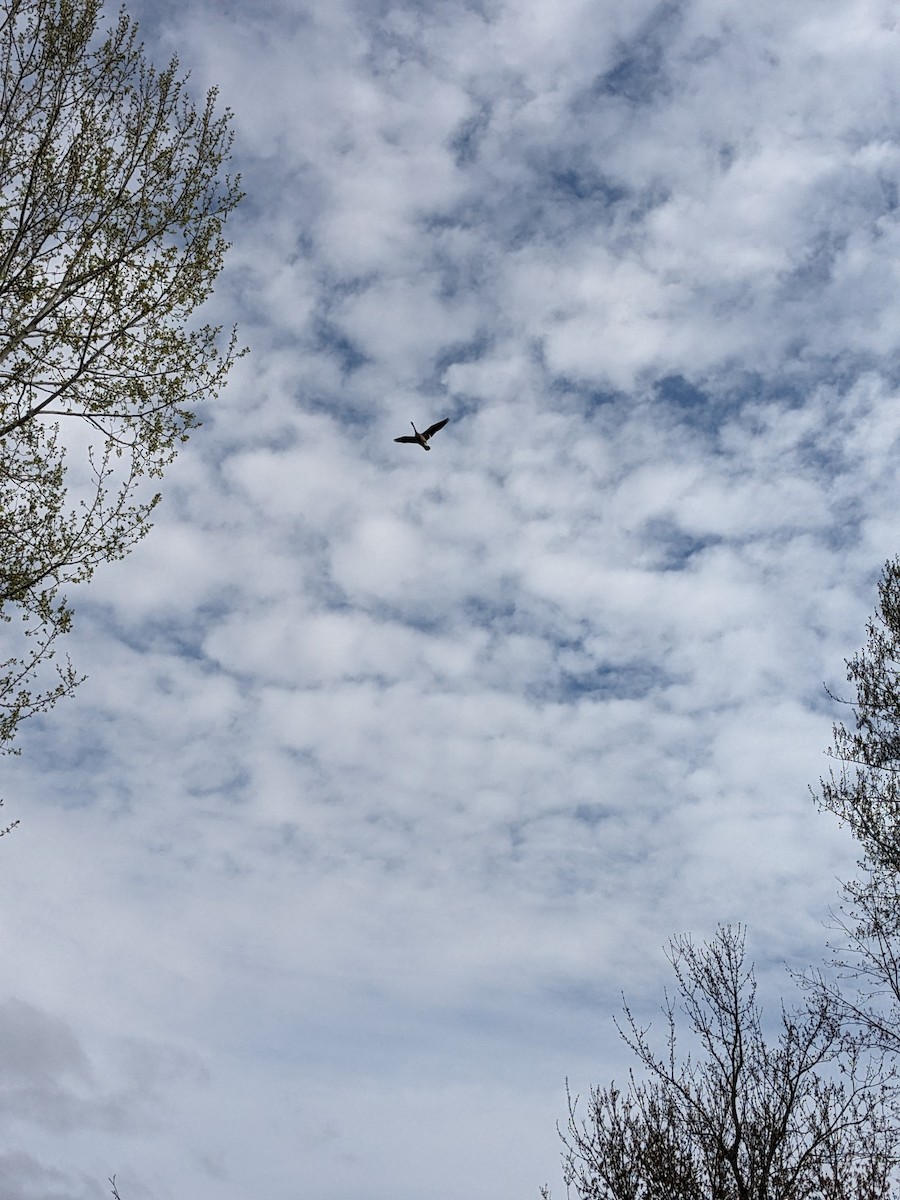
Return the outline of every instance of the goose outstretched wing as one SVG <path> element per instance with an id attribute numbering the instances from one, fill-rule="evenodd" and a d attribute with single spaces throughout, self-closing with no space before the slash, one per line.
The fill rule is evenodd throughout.
<path id="1" fill-rule="evenodd" d="M 427 430 L 423 431 L 422 436 L 427 440 L 438 431 L 444 427 L 448 422 L 450 418 L 446 418 L 430 426 Z"/>
<path id="2" fill-rule="evenodd" d="M 404 435 L 406 436 L 401 436 L 394 439 L 395 442 L 408 443 L 415 443 L 419 442 L 417 438 L 409 435 Z"/>

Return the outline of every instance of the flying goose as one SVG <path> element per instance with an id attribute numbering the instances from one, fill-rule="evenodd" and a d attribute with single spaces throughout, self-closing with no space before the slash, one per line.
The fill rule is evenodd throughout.
<path id="1" fill-rule="evenodd" d="M 414 431 L 414 436 L 405 435 L 394 439 L 395 442 L 406 443 L 414 443 L 420 445 L 424 450 L 428 451 L 432 448 L 427 444 L 429 439 L 438 431 L 444 427 L 448 422 L 449 418 L 446 418 L 434 424 L 424 431 L 417 431 L 413 422 L 410 422 Z"/>

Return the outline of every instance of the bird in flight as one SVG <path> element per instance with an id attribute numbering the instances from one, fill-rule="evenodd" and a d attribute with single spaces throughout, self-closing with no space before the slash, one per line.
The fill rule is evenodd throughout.
<path id="1" fill-rule="evenodd" d="M 428 440 L 448 423 L 449 418 L 446 418 L 434 424 L 424 431 L 417 431 L 413 422 L 410 422 L 414 431 L 414 436 L 407 435 L 395 438 L 395 442 L 406 443 L 414 443 L 420 445 L 426 452 L 432 448 L 428 445 Z"/>

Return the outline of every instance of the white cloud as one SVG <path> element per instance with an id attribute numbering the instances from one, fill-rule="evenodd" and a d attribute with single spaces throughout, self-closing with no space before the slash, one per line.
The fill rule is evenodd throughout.
<path id="1" fill-rule="evenodd" d="M 148 48 L 177 49 L 198 90 L 217 82 L 236 113 L 238 162 L 248 194 L 212 311 L 253 346 L 166 481 L 157 527 L 126 562 L 109 567 L 76 600 L 72 656 L 91 676 L 74 701 L 28 727 L 3 791 L 22 828 L 1 843 L 9 1004 L 47 1037 L 18 1040 L 24 1069 L 73 1114 L 71 1132 L 51 1140 L 27 1105 L 15 1122 L 19 1154 L 0 1162 L 13 1200 L 87 1194 L 116 1169 L 123 1197 L 247 1197 L 492 1197 L 558 1181 L 556 1130 L 567 1072 L 581 1086 L 619 1076 L 626 1061 L 609 1021 L 624 987 L 644 1012 L 661 998 L 668 935 L 746 919 L 773 992 L 781 958 L 797 965 L 822 955 L 822 919 L 855 850 L 809 800 L 834 715 L 820 682 L 841 688 L 843 659 L 859 644 L 881 562 L 895 551 L 900 424 L 895 343 L 898 150 L 892 5 L 648 3 L 151 6 L 143 15 Z M 449 415 L 429 454 L 392 438 Z"/>

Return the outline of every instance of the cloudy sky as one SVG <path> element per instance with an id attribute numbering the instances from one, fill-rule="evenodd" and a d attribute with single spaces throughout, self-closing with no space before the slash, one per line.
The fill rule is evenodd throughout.
<path id="1" fill-rule="evenodd" d="M 853 869 L 854 846 L 810 801 L 835 712 L 821 685 L 842 686 L 844 660 L 861 642 L 882 562 L 900 549 L 900 190 L 900 17 L 890 0 L 265 0 L 251 4 L 144 2 L 136 8 L 149 55 L 160 63 L 177 51 L 198 95 L 214 84 L 235 113 L 235 160 L 248 194 L 229 230 L 234 245 L 210 311 L 252 347 L 171 472 L 153 535 L 78 594 L 70 654 L 89 679 L 72 700 L 23 729 L 21 759 L 4 764 L 5 813 L 23 824 L 0 843 L 4 982 L 0 1003 L 0 1193 L 8 1200 L 88 1200 L 114 1171 L 124 1200 L 522 1200 L 548 1181 L 562 1195 L 555 1121 L 565 1115 L 565 1077 L 577 1091 L 621 1075 L 628 1062 L 611 1023 L 623 992 L 650 1013 L 669 978 L 662 947 L 673 933 L 709 937 L 718 921 L 744 921 L 767 991 L 779 995 L 785 967 L 820 961 L 837 878 Z M 447 416 L 429 454 L 391 439 Z"/>

